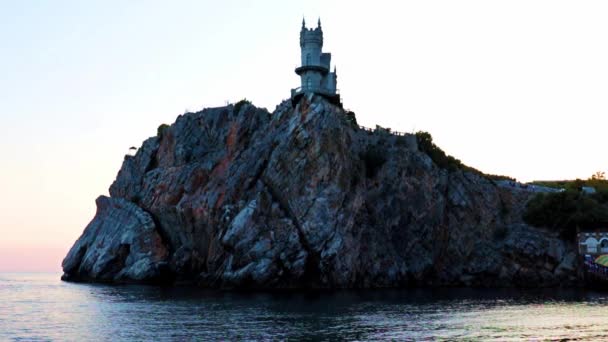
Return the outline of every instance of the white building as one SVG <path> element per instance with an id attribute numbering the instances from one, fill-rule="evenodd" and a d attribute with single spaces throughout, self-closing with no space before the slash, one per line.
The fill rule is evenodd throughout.
<path id="1" fill-rule="evenodd" d="M 594 232 L 582 232 L 578 234 L 579 253 L 582 254 L 598 255 L 599 254 L 608 254 L 608 232 L 603 232 L 598 231 Z"/>
<path id="2" fill-rule="evenodd" d="M 301 65 L 294 70 L 301 77 L 301 87 L 291 90 L 291 95 L 292 99 L 305 93 L 315 93 L 326 96 L 331 99 L 339 99 L 337 87 L 337 76 L 335 66 L 333 72 L 330 71 L 331 54 L 322 52 L 323 42 L 323 33 L 319 19 L 317 28 L 307 28 L 303 18 L 300 36 L 301 58 Z"/>
<path id="3" fill-rule="evenodd" d="M 588 195 L 595 194 L 597 192 L 595 188 L 594 187 L 586 186 L 582 186 L 581 189 L 582 193 Z"/>

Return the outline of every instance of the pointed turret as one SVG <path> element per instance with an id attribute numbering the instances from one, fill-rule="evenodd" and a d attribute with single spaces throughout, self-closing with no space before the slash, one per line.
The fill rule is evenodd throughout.
<path id="1" fill-rule="evenodd" d="M 296 89 L 292 89 L 292 99 L 296 99 L 299 96 L 305 93 L 314 93 L 322 95 L 330 99 L 336 103 L 340 103 L 340 98 L 337 93 L 336 80 L 336 69 L 334 66 L 334 72 L 331 72 L 331 54 L 322 52 L 323 44 L 323 31 L 320 17 L 319 16 L 317 27 L 306 28 L 305 17 L 302 21 L 302 29 L 300 33 L 301 65 L 295 69 L 296 74 L 300 76 L 301 82 L 301 87 Z"/>

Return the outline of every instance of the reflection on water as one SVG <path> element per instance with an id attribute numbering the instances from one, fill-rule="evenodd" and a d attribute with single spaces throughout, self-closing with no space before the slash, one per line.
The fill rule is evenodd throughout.
<path id="1" fill-rule="evenodd" d="M 522 340 L 565 339 L 608 340 L 608 296 L 601 293 L 578 290 L 475 290 L 468 289 L 345 291 L 314 293 L 245 293 L 206 291 L 190 288 L 165 289 L 142 286 L 113 286 L 61 283 L 58 274 L 0 274 L 0 340 L 201 340 L 280 340 L 284 339 L 303 340 L 378 340 L 382 339 L 411 340 L 445 339 L 452 340 Z"/>

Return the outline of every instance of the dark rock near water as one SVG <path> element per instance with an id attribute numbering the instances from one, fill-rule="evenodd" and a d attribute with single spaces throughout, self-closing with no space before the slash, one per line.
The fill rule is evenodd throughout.
<path id="1" fill-rule="evenodd" d="M 552 233 L 526 225 L 521 217 L 530 193 L 498 186 L 492 181 L 476 174 L 438 168 L 426 154 L 418 150 L 415 137 L 394 135 L 384 130 L 371 132 L 360 129 L 346 116 L 344 110 L 316 96 L 304 97 L 293 109 L 290 101 L 283 102 L 272 114 L 249 104 L 216 108 L 179 116 L 175 123 L 144 143 L 135 156 L 127 157 L 110 191 L 111 198 L 101 197 L 97 200 L 98 213 L 63 261 L 64 278 L 71 280 L 125 282 L 155 282 L 167 279 L 210 287 L 270 288 L 353 288 L 415 286 L 566 286 L 578 283 L 574 245 L 561 240 Z"/>
<path id="2" fill-rule="evenodd" d="M 169 273 L 167 265 L 168 251 L 160 236 L 151 216 L 136 205 L 123 199 L 100 196 L 97 200 L 97 213 L 94 219 L 85 229 L 84 233 L 76 242 L 64 260 L 62 266 L 65 273 L 63 280 L 73 280 L 119 282 L 147 282 L 160 281 L 162 277 Z"/>

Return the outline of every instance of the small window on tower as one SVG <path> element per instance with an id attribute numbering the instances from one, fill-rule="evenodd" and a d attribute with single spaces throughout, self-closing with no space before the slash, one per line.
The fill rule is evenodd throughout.
<path id="1" fill-rule="evenodd" d="M 309 77 L 306 81 L 306 85 L 307 89 L 312 89 L 312 81 Z"/>
<path id="2" fill-rule="evenodd" d="M 306 59 L 306 65 L 310 65 L 311 63 L 311 54 L 309 54 L 311 53 L 307 54 Z"/>

